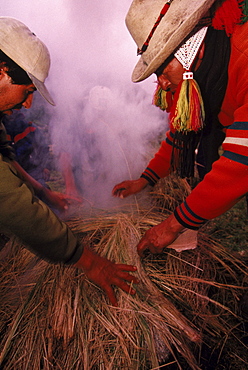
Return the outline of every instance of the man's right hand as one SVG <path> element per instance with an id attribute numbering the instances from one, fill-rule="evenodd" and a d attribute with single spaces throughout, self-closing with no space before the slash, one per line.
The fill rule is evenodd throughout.
<path id="1" fill-rule="evenodd" d="M 135 194 L 139 192 L 145 188 L 147 186 L 148 182 L 147 180 L 141 177 L 142 178 L 140 178 L 136 180 L 130 180 L 124 181 L 116 185 L 115 186 L 112 191 L 112 195 L 116 197 L 125 198 L 130 195 Z"/>
<path id="2" fill-rule="evenodd" d="M 84 250 L 82 255 L 78 262 L 74 266 L 83 270 L 88 278 L 102 289 L 108 297 L 110 301 L 113 306 L 117 306 L 117 300 L 116 295 L 114 290 L 114 286 L 115 286 L 132 295 L 136 293 L 135 289 L 133 288 L 133 284 L 138 284 L 139 282 L 138 278 L 129 273 L 138 271 L 136 267 L 132 265 L 121 264 L 117 264 L 97 254 L 88 246 L 84 246 Z"/>

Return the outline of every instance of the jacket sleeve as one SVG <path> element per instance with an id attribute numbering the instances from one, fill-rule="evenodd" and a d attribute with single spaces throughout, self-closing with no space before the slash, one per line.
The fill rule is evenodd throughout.
<path id="1" fill-rule="evenodd" d="M 14 151 L 12 147 L 9 144 L 7 140 L 5 127 L 4 126 L 2 122 L 0 122 L 0 154 L 1 154 L 5 157 L 6 157 L 10 159 L 14 159 L 15 157 Z"/>
<path id="2" fill-rule="evenodd" d="M 1 175 L 0 188 L 0 228 L 2 232 L 9 233 L 16 235 L 29 249 L 40 257 L 53 263 L 57 263 L 61 262 L 67 264 L 73 264 L 77 262 L 83 253 L 83 247 L 66 224 L 59 219 L 45 204 L 34 196 L 32 192 L 23 181 L 19 178 L 15 169 L 0 156 L 0 171 Z"/>
<path id="3" fill-rule="evenodd" d="M 153 186 L 157 183 L 160 178 L 163 178 L 169 175 L 170 171 L 172 151 L 172 146 L 174 135 L 173 131 L 168 131 L 166 134 L 166 139 L 162 141 L 161 145 L 159 149 L 152 160 L 149 163 L 147 167 L 144 171 L 141 176 L 147 180 L 151 186 Z"/>
<path id="4" fill-rule="evenodd" d="M 248 191 L 248 122 L 240 121 L 236 121 L 226 130 L 226 137 L 222 145 L 224 150 L 222 156 L 213 164 L 212 169 L 196 187 L 187 198 L 185 202 L 176 209 L 175 215 L 180 223 L 189 228 L 196 228 L 202 225 L 205 221 L 216 217 L 224 213 L 239 201 Z M 246 106 L 246 117 L 248 117 L 248 102 Z M 244 104 L 243 109 L 245 108 Z"/>
<path id="5" fill-rule="evenodd" d="M 175 216 L 180 223 L 187 228 L 198 229 L 205 221 L 216 217 L 224 213 L 234 205 L 245 195 L 248 190 L 248 163 L 247 165 L 239 163 L 227 158 L 224 155 L 214 163 L 212 169 L 196 187 L 187 198 L 185 202 L 175 209 Z"/>

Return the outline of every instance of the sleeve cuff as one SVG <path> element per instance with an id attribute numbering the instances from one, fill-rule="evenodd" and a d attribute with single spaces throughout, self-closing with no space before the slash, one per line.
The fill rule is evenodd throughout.
<path id="1" fill-rule="evenodd" d="M 160 178 L 153 170 L 148 167 L 147 167 L 140 177 L 143 178 L 145 178 L 151 186 L 153 186 L 157 183 Z"/>
<path id="2" fill-rule="evenodd" d="M 190 229 L 194 230 L 198 230 L 207 220 L 197 215 L 191 210 L 186 201 L 185 202 L 178 206 L 174 212 L 174 215 L 178 222 L 183 226 Z"/>

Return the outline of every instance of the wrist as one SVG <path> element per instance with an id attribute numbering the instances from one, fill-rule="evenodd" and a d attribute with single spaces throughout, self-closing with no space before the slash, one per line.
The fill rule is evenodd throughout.
<path id="1" fill-rule="evenodd" d="M 85 272 L 91 270 L 94 259 L 96 256 L 94 252 L 89 247 L 85 245 L 83 249 L 83 252 L 80 258 L 75 264 L 74 266 L 81 269 Z"/>
<path id="2" fill-rule="evenodd" d="M 178 234 L 182 232 L 185 228 L 183 225 L 178 222 L 173 213 L 168 217 L 167 221 L 169 224 L 170 229 L 173 233 Z"/>
<path id="3" fill-rule="evenodd" d="M 143 177 L 140 177 L 138 180 L 138 181 L 142 187 L 143 188 L 145 188 L 148 184 L 149 183 L 148 180 Z"/>

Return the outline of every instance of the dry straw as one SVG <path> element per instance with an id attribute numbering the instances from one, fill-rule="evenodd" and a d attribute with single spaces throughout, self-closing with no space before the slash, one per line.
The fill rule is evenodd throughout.
<path id="1" fill-rule="evenodd" d="M 157 207 L 132 213 L 120 212 L 113 214 L 103 213 L 91 219 L 75 218 L 69 222 L 72 229 L 89 243 L 102 255 L 118 263 L 136 264 L 138 268 L 137 274 L 141 282 L 136 288 L 138 292 L 134 297 L 117 289 L 119 308 L 112 307 L 100 289 L 87 280 L 82 272 L 73 268 L 51 265 L 39 260 L 17 243 L 10 243 L 2 250 L 0 270 L 1 318 L 0 367 L 5 370 L 18 369 L 108 370 L 127 369 L 125 370 L 157 369 L 163 364 L 177 364 L 178 369 L 185 369 L 184 364 L 195 370 L 200 369 L 200 356 L 202 344 L 224 343 L 232 331 L 237 319 L 237 299 L 241 293 L 243 276 L 248 274 L 246 268 L 239 259 L 203 234 L 199 234 L 199 245 L 197 249 L 180 253 L 169 250 L 158 256 L 147 255 L 141 262 L 137 255 L 136 246 L 140 238 L 147 229 L 163 220 L 167 209 L 163 203 L 163 213 Z M 159 202 L 161 207 L 161 196 Z"/>

